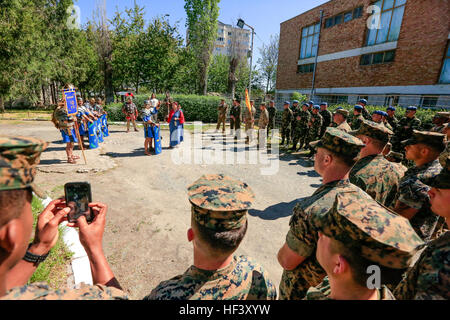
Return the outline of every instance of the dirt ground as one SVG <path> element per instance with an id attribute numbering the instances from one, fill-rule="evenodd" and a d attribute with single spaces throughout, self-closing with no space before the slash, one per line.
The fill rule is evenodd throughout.
<path id="1" fill-rule="evenodd" d="M 193 144 L 186 133 L 184 148 L 168 150 L 169 132 L 163 129 L 163 153 L 158 156 L 145 156 L 143 147 L 144 141 L 142 127 L 139 132 L 126 133 L 124 126 L 110 126 L 110 135 L 99 149 L 86 151 L 88 166 L 81 159 L 77 165 L 66 164 L 65 145 L 61 143 L 61 135 L 50 122 L 0 121 L 0 134 L 30 136 L 37 137 L 50 142 L 49 148 L 43 154 L 36 181 L 53 198 L 63 195 L 63 187 L 66 182 L 87 181 L 91 183 L 94 201 L 104 202 L 109 206 L 104 241 L 105 254 L 118 280 L 127 291 L 132 299 L 139 299 L 145 296 L 160 282 L 182 273 L 193 263 L 192 246 L 187 240 L 186 233 L 190 223 L 190 207 L 187 196 L 187 186 L 204 174 L 213 173 L 222 173 L 247 182 L 256 194 L 255 202 L 248 215 L 249 225 L 248 232 L 236 254 L 248 255 L 263 264 L 278 288 L 282 272 L 276 256 L 279 249 L 284 243 L 293 207 L 297 201 L 312 194 L 320 184 L 320 178 L 315 172 L 311 162 L 297 155 L 279 153 L 280 157 L 270 154 L 263 164 L 252 164 L 248 151 L 243 144 L 238 144 L 236 150 L 230 135 L 223 142 L 220 134 L 204 133 Z M 226 164 L 215 163 L 209 164 L 181 161 L 177 155 L 185 155 L 189 150 L 198 152 L 202 151 L 221 150 L 225 151 Z M 244 155 L 248 158 L 240 158 L 240 164 L 227 157 Z M 270 167 L 275 168 L 276 174 L 262 175 Z M 81 156 L 81 151 L 75 153 Z"/>

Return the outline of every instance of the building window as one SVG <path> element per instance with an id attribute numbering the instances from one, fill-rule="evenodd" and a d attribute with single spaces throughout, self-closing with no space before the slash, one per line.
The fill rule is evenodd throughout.
<path id="1" fill-rule="evenodd" d="M 422 100 L 421 107 L 426 108 L 431 108 L 436 107 L 437 102 L 438 98 L 439 97 L 430 97 L 422 96 Z"/>
<path id="2" fill-rule="evenodd" d="M 350 21 L 361 17 L 363 12 L 363 6 L 359 6 L 361 7 L 356 8 L 351 11 L 339 14 L 335 16 L 326 19 L 325 22 L 325 28 L 329 28 L 342 23 L 348 22 Z"/>
<path id="3" fill-rule="evenodd" d="M 450 83 L 450 40 L 447 45 L 446 56 L 445 56 L 442 68 L 442 70 L 439 83 L 446 84 Z"/>
<path id="4" fill-rule="evenodd" d="M 302 29 L 302 35 L 300 53 L 300 59 L 310 58 L 311 57 L 315 57 L 317 53 L 319 38 L 320 25 L 319 23 L 306 27 Z"/>
<path id="5" fill-rule="evenodd" d="M 314 71 L 314 63 L 310 64 L 298 65 L 297 73 L 310 73 Z"/>
<path id="6" fill-rule="evenodd" d="M 360 65 L 370 65 L 386 63 L 393 62 L 395 57 L 395 50 L 390 50 L 392 51 L 379 52 L 370 54 L 366 54 L 361 56 Z"/>
<path id="7" fill-rule="evenodd" d="M 216 40 L 223 42 L 224 40 L 224 38 L 222 37 L 220 37 Z"/>
<path id="8" fill-rule="evenodd" d="M 377 7 L 378 9 L 372 11 L 372 19 L 370 24 L 374 27 L 368 30 L 367 34 L 366 45 L 369 46 L 398 40 L 404 12 L 405 8 L 406 0 L 379 0 L 372 4 L 372 5 Z"/>

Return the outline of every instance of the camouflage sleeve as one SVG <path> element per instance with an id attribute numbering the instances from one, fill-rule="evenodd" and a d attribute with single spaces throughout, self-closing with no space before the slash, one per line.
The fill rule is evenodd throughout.
<path id="1" fill-rule="evenodd" d="M 315 232 L 314 228 L 310 224 L 305 213 L 301 207 L 298 205 L 294 208 L 292 217 L 290 221 L 290 229 L 286 237 L 286 242 L 289 248 L 295 252 L 299 255 L 306 258 L 313 254 L 314 254 L 316 246 L 316 240 L 314 236 Z"/>
<path id="2" fill-rule="evenodd" d="M 252 270 L 252 285 L 248 294 L 247 300 L 277 300 L 277 291 L 275 286 L 270 279 L 267 279 L 267 275 L 263 272 L 262 274 L 259 270 Z"/>
<path id="3" fill-rule="evenodd" d="M 421 122 L 421 120 L 417 118 L 416 118 L 412 121 L 411 125 L 411 129 L 420 130 Z"/>
<path id="4" fill-rule="evenodd" d="M 126 293 L 116 288 L 99 285 L 91 286 L 83 284 L 80 289 L 72 289 L 74 290 L 67 289 L 53 290 L 45 283 L 35 283 L 21 287 L 14 288 L 8 292 L 6 296 L 2 297 L 2 299 L 9 300 L 128 300 Z"/>
<path id="5" fill-rule="evenodd" d="M 418 210 L 418 209 L 422 208 L 423 204 L 429 201 L 428 192 L 430 188 L 421 182 L 415 177 L 414 178 L 405 180 L 400 184 L 398 200 L 403 203 L 410 207 Z"/>

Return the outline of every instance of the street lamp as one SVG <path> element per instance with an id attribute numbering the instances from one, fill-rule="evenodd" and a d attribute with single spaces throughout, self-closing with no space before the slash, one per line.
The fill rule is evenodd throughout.
<path id="1" fill-rule="evenodd" d="M 250 66 L 249 85 L 249 96 L 251 99 L 251 94 L 252 76 L 252 64 L 253 54 L 254 36 L 255 32 L 253 27 L 245 23 L 243 19 L 238 19 L 237 26 L 242 29 L 243 29 L 244 25 L 248 27 L 252 30 L 252 39 L 250 55 Z"/>

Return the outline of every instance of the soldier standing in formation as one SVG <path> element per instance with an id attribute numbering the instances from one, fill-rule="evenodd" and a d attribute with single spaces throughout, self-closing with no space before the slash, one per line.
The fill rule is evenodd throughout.
<path id="1" fill-rule="evenodd" d="M 441 172 L 436 176 L 430 179 L 425 176 L 421 177 L 423 183 L 431 188 L 428 192 L 432 212 L 433 212 L 446 220 L 447 230 L 438 238 L 427 244 L 426 248 L 422 251 L 419 258 L 412 268 L 407 273 L 403 279 L 394 291 L 394 296 L 400 300 L 450 300 L 450 272 L 449 268 L 450 254 L 450 213 L 450 157 L 447 157 L 441 164 L 443 168 Z"/>
<path id="2" fill-rule="evenodd" d="M 333 114 L 333 123 L 336 124 L 336 128 L 348 133 L 348 132 L 352 131 L 350 126 L 347 122 L 348 114 L 349 116 L 349 111 L 342 108 L 340 109 L 336 109 L 334 113 Z"/>
<path id="3" fill-rule="evenodd" d="M 391 142 L 393 146 L 393 150 L 397 152 L 403 152 L 403 148 L 401 142 L 408 139 L 412 136 L 414 130 L 420 130 L 421 122 L 415 115 L 417 111 L 417 107 L 413 106 L 409 106 L 406 110 L 405 116 L 399 122 L 396 129 L 395 134 Z"/>
<path id="4" fill-rule="evenodd" d="M 368 203 L 355 201 L 344 194 L 338 194 L 330 211 L 313 219 L 313 225 L 319 233 L 316 255 L 318 261 L 325 271 L 327 275 L 321 284 L 308 290 L 305 300 L 396 300 L 387 286 L 397 282 L 403 272 L 409 267 L 418 246 L 423 245 L 422 241 L 412 228 L 407 219 L 399 216 L 374 202 Z M 380 288 L 369 288 L 368 284 L 372 275 L 368 270 L 376 266 L 380 271 Z"/>
<path id="5" fill-rule="evenodd" d="M 350 172 L 350 181 L 370 195 L 374 199 L 388 208 L 393 203 L 399 188 L 400 179 L 403 177 L 389 161 L 385 159 L 382 153 L 385 147 L 393 133 L 382 125 L 371 121 L 364 121 L 359 130 L 351 133 L 361 140 L 366 145 L 362 149 L 358 160 Z"/>
<path id="6" fill-rule="evenodd" d="M 253 141 L 254 121 L 255 122 L 256 109 L 254 106 L 254 100 L 251 100 L 250 103 L 251 113 L 248 108 L 244 108 L 244 112 L 243 119 L 245 124 L 246 140 L 245 144 L 250 144 L 251 141 Z"/>
<path id="7" fill-rule="evenodd" d="M 259 119 L 258 124 L 258 144 L 257 148 L 260 149 L 264 149 L 266 146 L 266 142 L 267 138 L 266 134 L 266 130 L 269 123 L 269 113 L 264 102 L 261 102 L 260 106 L 260 110 L 261 110 Z"/>
<path id="8" fill-rule="evenodd" d="M 291 127 L 293 120 L 294 116 L 292 111 L 290 108 L 290 103 L 291 102 L 287 101 L 284 104 L 284 108 L 282 116 L 282 121 L 281 132 L 282 140 L 281 145 L 287 144 L 285 146 L 289 146 L 291 138 Z"/>
<path id="9" fill-rule="evenodd" d="M 361 110 L 363 118 L 366 120 L 371 120 L 371 116 L 367 109 L 366 110 L 367 100 L 365 99 L 360 99 L 358 102 L 359 105 L 362 106 L 362 110 Z"/>
<path id="10" fill-rule="evenodd" d="M 432 240 L 440 230 L 443 225 L 443 221 L 438 218 L 430 209 L 428 192 L 429 188 L 420 181 L 420 177 L 436 177 L 442 168 L 438 160 L 439 156 L 444 149 L 444 134 L 428 132 L 422 132 L 414 130 L 411 139 L 404 141 L 406 159 L 414 161 L 415 165 L 406 172 L 400 183 L 399 191 L 394 204 L 394 211 L 408 219 L 418 235 L 424 240 Z"/>
<path id="11" fill-rule="evenodd" d="M 315 171 L 323 178 L 322 186 L 314 192 L 312 196 L 302 199 L 295 207 L 289 224 L 290 228 L 285 243 L 278 253 L 278 260 L 284 269 L 281 282 L 279 287 L 280 299 L 287 299 L 296 300 L 304 298 L 307 291 L 310 287 L 319 285 L 327 274 L 316 260 L 316 247 L 318 239 L 318 235 L 312 224 L 314 218 L 332 209 L 337 193 L 344 193 L 355 201 L 372 203 L 376 201 L 358 187 L 349 182 L 349 173 L 360 151 L 365 146 L 360 140 L 336 128 L 328 128 L 320 141 L 311 142 L 311 145 L 317 148 L 314 164 Z"/>
<path id="12" fill-rule="evenodd" d="M 439 112 L 434 116 L 432 121 L 434 125 L 432 129 L 429 130 L 432 132 L 444 133 L 444 128 L 445 130 L 446 125 L 450 120 L 450 112 Z"/>
<path id="13" fill-rule="evenodd" d="M 235 140 L 240 139 L 241 123 L 241 104 L 240 106 L 241 101 L 240 98 L 235 98 L 233 101 L 233 105 L 230 111 L 230 134 L 233 135 Z"/>
<path id="14" fill-rule="evenodd" d="M 319 139 L 320 139 L 322 127 L 323 125 L 323 119 L 320 113 L 319 114 L 320 109 L 320 105 L 316 105 L 313 107 L 313 111 L 311 119 L 311 125 L 309 131 L 309 136 L 307 142 L 309 146 L 309 141 L 315 141 Z M 310 152 L 309 156 L 313 159 L 315 152 L 315 148 L 314 148 L 310 146 Z"/>
<path id="15" fill-rule="evenodd" d="M 358 130 L 364 120 L 364 118 L 362 114 L 363 107 L 360 105 L 356 105 L 354 106 L 353 117 L 351 125 L 352 130 Z"/>
<path id="16" fill-rule="evenodd" d="M 332 122 L 333 116 L 331 112 L 331 111 L 328 110 L 328 103 L 326 102 L 322 102 L 320 105 L 320 115 L 322 116 L 323 120 L 322 128 L 321 129 L 319 139 L 322 137 L 326 130 L 326 128 L 330 126 Z"/>
<path id="17" fill-rule="evenodd" d="M 311 119 L 311 115 L 308 110 L 308 104 L 304 103 L 302 107 L 303 110 L 299 110 L 297 107 L 295 112 L 294 110 L 294 124 L 292 129 L 293 141 L 293 145 L 290 151 L 297 151 L 303 148 L 303 147 L 307 147 L 306 144 L 308 132 L 308 125 Z M 297 143 L 300 143 L 299 147 L 297 148 Z"/>
<path id="18" fill-rule="evenodd" d="M 269 106 L 267 110 L 269 114 L 269 122 L 267 128 L 267 137 L 270 137 L 270 130 L 271 130 L 275 129 L 276 125 L 276 112 L 275 103 L 272 99 L 269 103 Z"/>
<path id="19" fill-rule="evenodd" d="M 205 175 L 188 187 L 188 193 L 191 206 L 191 227 L 188 231 L 188 241 L 193 243 L 194 264 L 183 274 L 161 283 L 144 299 L 149 300 L 275 300 L 277 296 L 276 288 L 265 270 L 259 264 L 249 257 L 234 255 L 246 233 L 248 224 L 247 213 L 254 198 L 254 193 L 247 184 L 223 175 Z"/>
<path id="20" fill-rule="evenodd" d="M 226 118 L 228 109 L 228 105 L 226 104 L 225 99 L 221 99 L 221 102 L 218 107 L 218 120 L 216 130 L 216 134 L 220 128 L 221 124 L 223 126 L 222 133 L 223 134 L 225 134 L 226 124 Z"/>
<path id="21" fill-rule="evenodd" d="M 394 133 L 396 129 L 399 121 L 395 116 L 396 108 L 391 106 L 386 109 L 387 115 L 388 113 L 387 119 L 386 119 L 393 129 Z"/>

